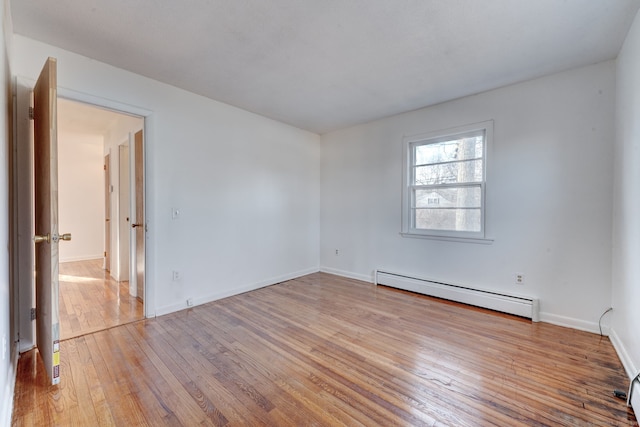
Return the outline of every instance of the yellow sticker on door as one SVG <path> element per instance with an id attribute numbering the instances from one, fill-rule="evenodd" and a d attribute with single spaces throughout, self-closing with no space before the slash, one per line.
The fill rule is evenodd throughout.
<path id="1" fill-rule="evenodd" d="M 60 350 L 59 341 L 54 341 L 53 350 L 53 356 L 52 361 L 53 369 L 52 382 L 55 386 L 55 384 L 59 384 L 60 380 L 60 372 L 59 368 L 60 362 Z"/>

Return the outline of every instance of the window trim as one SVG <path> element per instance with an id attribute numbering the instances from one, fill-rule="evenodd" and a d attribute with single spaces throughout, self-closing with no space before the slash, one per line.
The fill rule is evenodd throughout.
<path id="1" fill-rule="evenodd" d="M 482 122 L 476 123 L 414 135 L 404 136 L 402 145 L 403 155 L 402 210 L 401 233 L 402 237 L 422 238 L 463 242 L 489 244 L 494 240 L 487 237 L 486 232 L 486 192 L 488 177 L 490 152 L 493 139 L 493 119 Z M 485 136 L 483 147 L 483 179 L 480 184 L 481 192 L 481 212 L 480 231 L 475 232 L 448 230 L 430 230 L 418 229 L 414 228 L 411 202 L 412 194 L 413 146 L 417 143 L 427 142 L 436 143 L 445 141 L 451 137 L 464 135 L 473 132 L 484 132 Z M 475 182 L 472 186 L 478 186 Z"/>

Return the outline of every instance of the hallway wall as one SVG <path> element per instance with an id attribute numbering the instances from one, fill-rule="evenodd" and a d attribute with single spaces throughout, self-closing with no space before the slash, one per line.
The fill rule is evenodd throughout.
<path id="1" fill-rule="evenodd" d="M 60 255 L 60 262 L 75 261 L 102 258 L 104 249 L 104 202 L 103 137 L 99 135 L 85 135 L 60 131 L 58 135 L 58 154 L 59 166 L 58 175 L 59 197 L 59 229 L 61 233 L 72 233 L 72 241 L 61 243 L 59 247 Z"/>

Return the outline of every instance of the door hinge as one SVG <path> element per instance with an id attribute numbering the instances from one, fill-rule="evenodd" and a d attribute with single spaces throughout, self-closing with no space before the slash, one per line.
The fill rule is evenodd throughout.
<path id="1" fill-rule="evenodd" d="M 106 172 L 107 168 L 105 163 L 103 166 L 103 170 L 105 170 Z"/>
<path id="2" fill-rule="evenodd" d="M 104 255 L 105 258 L 107 256 L 107 252 L 105 250 Z"/>
<path id="3" fill-rule="evenodd" d="M 33 107 L 29 107 L 29 111 L 28 112 L 30 121 L 31 120 L 35 119 L 34 118 L 34 109 Z"/>
<path id="4" fill-rule="evenodd" d="M 31 308 L 30 311 L 30 319 L 33 320 L 31 321 L 36 320 L 36 308 Z"/>

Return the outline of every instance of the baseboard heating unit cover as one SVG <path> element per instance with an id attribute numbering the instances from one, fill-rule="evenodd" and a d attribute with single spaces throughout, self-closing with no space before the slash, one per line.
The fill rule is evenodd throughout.
<path id="1" fill-rule="evenodd" d="M 635 377 L 631 379 L 628 396 L 627 404 L 633 408 L 636 418 L 640 419 L 640 372 L 638 372 Z"/>
<path id="2" fill-rule="evenodd" d="M 450 284 L 412 276 L 380 270 L 376 270 L 374 280 L 376 285 L 383 285 L 449 300 L 511 314 L 532 319 L 535 323 L 539 321 L 539 314 L 538 299 L 524 296 L 509 295 L 490 291 L 475 289 L 459 285 Z"/>

